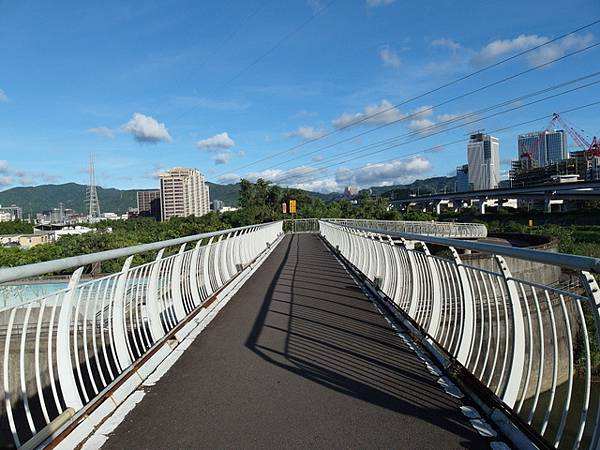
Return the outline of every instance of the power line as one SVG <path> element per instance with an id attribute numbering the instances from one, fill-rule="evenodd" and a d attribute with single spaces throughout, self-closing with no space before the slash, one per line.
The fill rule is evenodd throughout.
<path id="1" fill-rule="evenodd" d="M 426 136 L 421 136 L 414 139 L 397 143 L 390 142 L 387 147 L 364 154 L 345 160 L 347 163 L 347 161 L 359 159 L 386 151 L 424 139 L 439 134 L 453 130 L 477 122 L 504 114 L 554 98 L 582 89 L 599 84 L 600 80 L 599 80 L 583 85 L 526 103 L 520 105 L 516 105 L 510 108 L 494 113 L 482 118 L 477 118 L 474 120 L 457 125 L 446 129 L 442 129 Z M 322 170 L 331 166 L 330 164 L 322 167 L 313 167 L 312 171 Z M 278 179 L 279 183 L 294 177 L 294 175 Z M 344 154 L 331 159 L 331 160 L 346 156 L 349 154 Z M 503 102 L 505 105 L 507 102 Z"/>
<path id="2" fill-rule="evenodd" d="M 460 123 L 471 117 L 478 118 L 470 123 L 474 123 L 480 120 L 479 115 L 486 112 L 519 102 L 528 98 L 534 97 L 550 91 L 589 79 L 600 75 L 600 70 L 591 74 L 583 76 L 536 91 L 513 98 L 481 109 L 476 111 L 467 113 L 408 133 L 387 138 L 381 141 L 362 146 L 350 152 L 343 153 L 341 156 L 346 156 L 371 148 L 392 143 L 400 139 L 417 135 L 425 135 L 421 138 L 426 138 L 434 135 L 427 132 L 437 129 L 444 129 L 445 132 L 459 127 L 454 127 L 450 129 L 445 129 L 446 126 L 455 123 Z M 321 163 L 336 159 L 340 156 L 339 153 L 318 162 Z M 589 86 L 589 84 L 573 89 L 576 90 Z M 563 95 L 572 91 L 570 90 L 555 95 Z M 519 106 L 520 107 L 528 106 L 533 103 Z M 463 122 L 461 126 L 466 125 Z"/>
<path id="3" fill-rule="evenodd" d="M 564 59 L 598 46 L 600 46 L 600 42 L 590 45 L 578 50 L 564 55 L 515 74 L 506 77 L 470 91 L 459 95 L 432 106 L 390 122 L 362 132 L 336 142 L 323 146 L 311 151 L 306 152 L 299 156 L 287 159 L 286 163 L 304 158 L 327 149 L 352 141 L 357 138 L 374 132 L 397 123 L 421 116 L 424 112 L 431 111 L 435 108 L 446 105 L 452 102 L 483 91 L 492 87 L 517 78 L 525 74 L 542 68 Z M 269 166 L 262 170 L 267 170 L 275 168 L 278 164 Z"/>
<path id="4" fill-rule="evenodd" d="M 481 73 L 506 63 L 519 57 L 539 49 L 585 29 L 589 28 L 600 23 L 600 18 L 594 21 L 558 36 L 548 41 L 517 53 L 508 57 L 463 76 L 430 90 L 396 104 L 386 109 L 370 115 L 365 115 L 359 120 L 354 121 L 349 124 L 330 131 L 321 136 L 300 143 L 281 151 L 273 153 L 264 157 L 231 170 L 241 170 L 267 160 L 290 152 L 307 145 L 327 138 L 339 132 L 359 124 L 363 123 L 415 100 L 419 99 L 470 78 Z M 499 80 L 496 84 L 512 79 L 553 63 L 565 58 L 582 52 L 590 49 L 600 44 L 600 42 L 548 62 L 534 67 L 506 79 Z M 396 122 L 392 122 L 354 136 L 350 140 L 354 138 L 390 125 Z M 214 179 L 224 174 L 224 173 L 210 177 Z M 481 87 L 481 90 L 485 89 L 493 85 Z M 443 103 L 434 107 L 438 107 L 447 103 Z"/>
<path id="5" fill-rule="evenodd" d="M 220 90 L 228 85 L 237 79 L 250 69 L 259 63 L 275 51 L 284 43 L 307 26 L 318 17 L 324 13 L 336 0 L 330 0 L 327 4 L 320 8 L 304 21 L 283 36 L 265 52 L 253 60 L 234 75 L 220 85 L 213 89 L 213 92 Z M 175 120 L 179 120 L 184 116 L 195 110 L 198 106 L 193 106 L 182 113 L 175 118 Z"/>
<path id="6" fill-rule="evenodd" d="M 462 143 L 466 143 L 470 140 L 462 138 L 460 139 L 426 148 L 418 151 L 402 155 L 402 160 L 425 153 L 435 152 L 448 146 Z M 500 133 L 515 128 L 545 120 L 547 121 L 553 117 L 552 115 L 544 115 L 532 119 L 496 129 L 490 130 L 489 133 Z M 600 105 L 600 100 L 587 104 L 565 110 L 558 112 L 562 115 L 577 111 L 594 106 Z M 324 169 L 340 165 L 351 161 L 358 158 L 349 158 L 349 159 L 335 163 L 320 169 Z M 301 180 L 297 183 L 299 184 L 307 183 L 319 179 L 320 175 L 315 177 Z M 382 164 L 399 160 L 396 157 L 369 164 Z M 279 181 L 274 181 L 274 183 L 279 183 Z"/>

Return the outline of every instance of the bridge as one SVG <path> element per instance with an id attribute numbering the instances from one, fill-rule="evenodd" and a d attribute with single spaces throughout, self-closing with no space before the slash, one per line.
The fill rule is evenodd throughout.
<path id="1" fill-rule="evenodd" d="M 451 201 L 466 202 L 474 200 L 479 201 L 483 206 L 483 202 L 490 200 L 500 200 L 513 199 L 537 201 L 544 201 L 548 210 L 552 200 L 565 200 L 592 201 L 600 199 L 600 180 L 586 181 L 542 184 L 529 186 L 516 186 L 505 188 L 458 192 L 440 193 L 416 196 L 403 199 L 393 200 L 392 204 L 397 207 L 402 208 L 412 204 L 421 205 L 427 204 L 438 208 L 440 202 Z"/>
<path id="2" fill-rule="evenodd" d="M 594 274 L 600 272 L 600 259 L 491 244 L 478 240 L 487 234 L 482 225 L 325 219 L 261 224 L 24 266 L 0 269 L 0 283 L 13 283 L 55 273 L 72 272 L 68 286 L 45 296 L 2 309 L 1 373 L 4 396 L 0 420 L 0 443 L 7 448 L 280 448 L 285 447 L 358 448 L 598 448 L 600 399 L 597 387 L 600 291 Z M 88 266 L 117 260 L 123 265 L 119 272 L 96 278 L 88 276 Z M 541 276 L 546 271 L 557 276 L 553 282 Z"/>

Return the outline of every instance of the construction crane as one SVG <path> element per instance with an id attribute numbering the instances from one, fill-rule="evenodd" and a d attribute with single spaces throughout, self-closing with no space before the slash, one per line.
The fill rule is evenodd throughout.
<path id="1" fill-rule="evenodd" d="M 546 129 L 552 131 L 557 123 L 566 130 L 578 147 L 585 152 L 586 157 L 590 158 L 594 156 L 600 156 L 600 142 L 595 135 L 590 143 L 589 141 L 573 127 L 566 122 L 558 113 L 554 113 L 550 122 Z"/>

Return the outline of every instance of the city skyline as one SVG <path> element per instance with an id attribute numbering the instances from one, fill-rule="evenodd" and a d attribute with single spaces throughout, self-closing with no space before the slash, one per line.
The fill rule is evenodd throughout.
<path id="1" fill-rule="evenodd" d="M 512 159 L 517 159 L 517 135 L 545 128 L 552 113 L 589 103 L 600 91 L 596 85 L 488 119 L 476 114 L 455 128 L 435 135 L 429 129 L 496 103 L 590 73 L 598 51 L 597 47 L 511 81 L 439 107 L 435 106 L 468 90 L 577 51 L 598 41 L 598 27 L 586 29 L 475 77 L 401 106 L 395 105 L 514 54 L 540 44 L 586 23 L 600 8 L 595 2 L 580 0 L 565 19 L 557 21 L 547 2 L 506 3 L 493 22 L 484 20 L 490 11 L 475 7 L 467 18 L 453 5 L 439 4 L 427 7 L 429 11 L 395 2 L 356 2 L 349 4 L 303 1 L 289 5 L 235 2 L 225 7 L 191 5 L 167 16 L 162 5 L 150 3 L 137 8 L 110 2 L 96 10 L 74 4 L 63 10 L 31 10 L 27 5 L 4 6 L 1 48 L 7 68 L 0 78 L 0 190 L 19 185 L 85 181 L 88 152 L 96 153 L 99 186 L 143 189 L 155 186 L 157 173 L 171 166 L 198 167 L 211 183 L 234 183 L 241 175 L 254 181 L 259 175 L 284 185 L 322 192 L 341 191 L 347 186 L 391 185 L 452 173 L 455 167 L 466 162 L 465 143 L 445 145 L 480 129 L 502 140 L 501 173 L 505 179 Z M 327 158 L 340 157 L 366 146 L 414 132 L 414 142 L 327 168 Z M 565 115 L 591 136 L 598 131 L 597 106 Z M 549 119 L 496 133 L 497 129 L 546 114 Z M 205 28 L 189 37 L 188 33 L 195 17 L 206 17 Z M 425 15 L 430 22 L 426 34 L 418 23 Z M 78 26 L 55 29 L 63 21 L 79 22 Z M 99 41 L 94 32 L 101 29 L 111 31 Z M 534 13 L 539 20 L 533 25 L 525 18 Z M 42 36 L 48 51 L 39 53 Z M 34 66 L 46 74 L 40 80 Z M 326 49 L 319 45 L 323 38 L 329 43 Z"/>

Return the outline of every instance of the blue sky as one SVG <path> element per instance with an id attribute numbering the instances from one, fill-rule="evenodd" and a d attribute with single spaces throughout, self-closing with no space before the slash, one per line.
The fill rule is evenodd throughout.
<path id="1" fill-rule="evenodd" d="M 466 159 L 466 143 L 449 144 L 477 129 L 493 130 L 600 100 L 600 83 L 489 119 L 482 112 L 459 122 L 460 127 L 432 135 L 443 122 L 522 95 L 599 71 L 600 46 L 481 92 L 439 107 L 430 108 L 455 96 L 597 42 L 600 37 L 599 24 L 480 75 L 401 106 L 393 106 L 479 68 L 600 18 L 600 2 L 595 0 L 553 1 L 449 1 L 408 2 L 404 0 L 226 0 L 218 2 L 175 1 L 115 2 L 0 2 L 0 188 L 47 183 L 86 182 L 89 153 L 96 154 L 98 183 L 104 187 L 149 188 L 157 186 L 156 174 L 167 167 L 182 166 L 199 168 L 211 182 L 232 182 L 243 176 L 254 179 L 261 175 L 283 184 L 323 191 L 339 190 L 351 183 L 364 187 L 409 182 L 417 178 L 449 174 Z M 547 118 L 535 123 L 498 133 L 504 165 L 516 155 L 516 134 L 547 127 Z M 564 115 L 589 136 L 600 133 L 600 105 Z M 384 151 L 375 144 L 394 137 L 400 145 Z M 338 128 L 384 110 L 378 116 L 342 130 Z M 293 147 L 333 130 L 331 137 Z M 595 76 L 578 85 L 599 81 Z M 573 84 L 552 92 L 574 88 Z"/>

